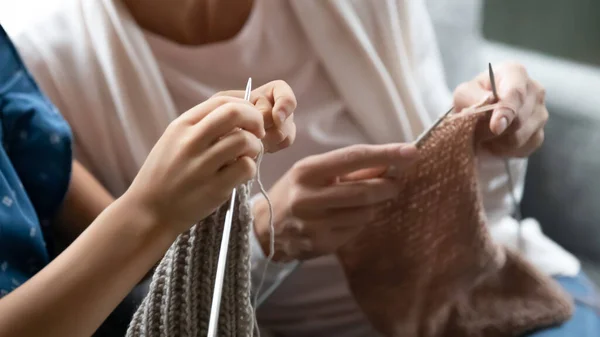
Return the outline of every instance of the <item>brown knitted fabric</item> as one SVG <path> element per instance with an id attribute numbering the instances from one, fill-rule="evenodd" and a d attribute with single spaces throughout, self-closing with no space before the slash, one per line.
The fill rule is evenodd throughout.
<path id="1" fill-rule="evenodd" d="M 433 132 L 423 145 L 418 163 L 398 180 L 401 192 L 397 199 L 383 207 L 378 221 L 368 226 L 356 240 L 339 251 L 338 256 L 345 270 L 350 287 L 358 303 L 372 324 L 386 336 L 519 336 L 528 331 L 562 322 L 569 318 L 573 309 L 570 299 L 552 279 L 540 273 L 516 254 L 494 244 L 489 234 L 478 188 L 474 144 L 474 132 L 476 124 L 484 119 L 489 119 L 489 114 L 478 112 L 447 117 Z"/>
<path id="2" fill-rule="evenodd" d="M 214 214 L 203 220 L 178 237 L 162 259 L 154 272 L 149 292 L 134 315 L 127 333 L 127 337 L 206 337 L 207 333 L 220 246 L 224 225 L 225 215 L 230 203 L 225 203 Z M 249 232 L 251 228 L 252 220 L 249 198 L 250 183 L 238 187 L 236 207 L 233 217 L 223 288 L 218 329 L 218 336 L 229 337 L 248 337 L 253 335 L 254 321 L 250 298 Z"/>

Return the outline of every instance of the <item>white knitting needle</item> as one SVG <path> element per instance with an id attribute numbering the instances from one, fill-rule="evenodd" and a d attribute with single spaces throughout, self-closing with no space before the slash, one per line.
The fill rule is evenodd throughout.
<path id="1" fill-rule="evenodd" d="M 216 337 L 217 335 L 218 322 L 224 277 L 231 229 L 236 197 L 236 190 L 234 187 L 230 202 L 230 206 L 226 214 L 218 261 L 214 288 L 207 337 Z M 252 85 L 252 79 L 249 77 L 246 88 L 244 99 L 248 101 L 250 100 L 251 89 Z"/>

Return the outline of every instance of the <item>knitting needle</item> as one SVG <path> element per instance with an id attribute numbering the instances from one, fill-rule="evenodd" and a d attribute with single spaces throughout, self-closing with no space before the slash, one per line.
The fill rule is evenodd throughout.
<path id="1" fill-rule="evenodd" d="M 504 164 L 507 175 L 507 181 L 510 194 L 511 200 L 513 204 L 515 214 L 514 215 L 519 224 L 518 233 L 518 246 L 520 250 L 523 250 L 524 244 L 522 237 L 522 228 L 521 224 L 522 220 L 522 215 L 520 209 L 519 203 L 516 196 L 515 191 L 514 183 L 510 169 L 510 164 L 508 159 L 504 159 Z M 493 69 L 491 63 L 488 63 L 488 69 L 492 92 L 495 101 L 498 102 L 499 98 L 497 91 Z"/>
<path id="2" fill-rule="evenodd" d="M 234 188 L 232 194 L 229 208 L 226 213 L 223 233 L 221 243 L 217 267 L 211 310 L 209 321 L 208 333 L 207 337 L 216 337 L 217 335 L 218 322 L 224 277 L 231 230 L 235 204 L 236 194 L 236 188 Z M 252 79 L 249 78 L 246 86 L 244 100 L 250 101 L 250 97 L 252 84 Z"/>
<path id="3" fill-rule="evenodd" d="M 419 147 L 421 144 L 430 134 L 443 120 L 446 117 L 455 109 L 452 106 L 448 111 L 441 116 L 426 130 L 419 136 L 415 142 L 415 146 Z M 494 74 L 491 64 L 492 63 L 488 63 L 488 68 L 491 85 L 493 94 L 496 101 L 500 100 L 499 99 L 497 93 Z"/>
<path id="4" fill-rule="evenodd" d="M 416 147 L 419 147 L 423 141 L 427 138 L 436 127 L 454 110 L 454 107 L 451 107 L 450 109 L 441 116 L 426 130 L 416 139 L 415 144 Z"/>

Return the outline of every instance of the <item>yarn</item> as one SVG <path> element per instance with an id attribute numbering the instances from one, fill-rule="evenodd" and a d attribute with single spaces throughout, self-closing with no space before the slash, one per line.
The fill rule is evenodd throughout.
<path id="1" fill-rule="evenodd" d="M 551 278 L 539 272 L 516 253 L 496 245 L 489 234 L 478 186 L 475 150 L 475 127 L 480 122 L 489 122 L 489 115 L 484 108 L 447 117 L 422 144 L 418 161 L 397 179 L 400 192 L 396 199 L 381 207 L 376 221 L 366 226 L 357 239 L 344 246 L 337 254 L 344 269 L 351 290 L 357 302 L 374 327 L 387 337 L 406 336 L 436 337 L 441 336 L 519 336 L 531 330 L 563 322 L 569 318 L 573 309 L 571 300 Z"/>
<path id="2" fill-rule="evenodd" d="M 154 272 L 148 293 L 134 314 L 126 336 L 131 337 L 177 337 L 181 336 L 202 337 L 207 335 L 209 318 L 221 237 L 224 226 L 224 220 L 229 204 L 225 203 L 211 215 L 180 235 L 168 250 Z M 236 209 L 234 212 L 221 303 L 218 331 L 219 336 L 252 336 L 256 324 L 255 313 L 251 301 L 249 235 L 253 221 L 249 199 L 252 185 L 252 181 L 237 187 Z M 274 245 L 272 206 L 260 180 L 260 165 L 264 151 L 262 147 L 257 160 L 257 175 L 255 179 L 259 185 L 261 192 L 269 204 L 271 237 L 271 246 Z"/>
<path id="3" fill-rule="evenodd" d="M 437 337 L 486 336 L 498 337 L 519 336 L 531 330 L 559 323 L 568 319 L 573 309 L 571 300 L 552 279 L 540 273 L 516 253 L 494 244 L 487 230 L 481 199 L 478 191 L 474 137 L 475 126 L 487 116 L 481 110 L 447 117 L 422 143 L 419 161 L 398 179 L 401 193 L 396 199 L 380 208 L 378 219 L 366 227 L 357 240 L 349 243 L 337 253 L 356 301 L 372 324 L 386 337 L 409 336 Z M 207 332 L 220 241 L 227 204 L 177 238 L 157 267 L 148 293 L 132 319 L 127 337 L 205 337 Z M 219 336 L 253 336 L 256 319 L 251 299 L 249 255 L 249 232 L 253 226 L 249 198 L 252 182 L 239 186 L 228 257 L 219 322 Z M 271 203 L 260 183 L 260 169 L 255 178 L 270 207 L 271 255 L 274 250 L 274 235 Z"/>

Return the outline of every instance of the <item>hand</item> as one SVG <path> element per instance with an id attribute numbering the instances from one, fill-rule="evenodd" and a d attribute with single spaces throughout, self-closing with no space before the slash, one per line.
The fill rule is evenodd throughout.
<path id="1" fill-rule="evenodd" d="M 262 139 L 266 152 L 275 152 L 288 147 L 293 143 L 296 135 L 296 128 L 293 118 L 293 114 L 297 106 L 297 102 L 294 94 L 290 86 L 284 81 L 279 80 L 270 82 L 252 91 L 250 100 L 263 115 L 266 132 L 266 136 Z M 212 97 L 226 96 L 244 98 L 244 91 L 236 90 L 234 91 L 225 91 L 218 93 Z"/>
<path id="2" fill-rule="evenodd" d="M 129 189 L 125 194 L 125 199 L 140 207 L 160 221 L 152 221 L 161 225 L 176 235 L 186 230 L 199 220 L 205 218 L 229 198 L 233 188 L 253 178 L 256 171 L 255 159 L 262 148 L 259 140 L 265 136 L 263 116 L 253 104 L 238 98 L 222 96 L 209 99 L 186 112 L 170 124 L 149 155 Z"/>
<path id="3" fill-rule="evenodd" d="M 548 119 L 548 112 L 545 105 L 545 90 L 538 82 L 530 78 L 522 65 L 511 63 L 505 63 L 494 70 L 499 101 L 499 106 L 493 112 L 488 125 L 484 125 L 478 134 L 478 138 L 482 141 L 482 145 L 493 154 L 506 157 L 527 157 L 542 145 L 544 138 L 544 127 Z M 491 90 L 491 86 L 488 72 L 484 72 L 471 81 L 464 83 L 457 88 L 454 94 L 454 101 L 456 112 L 485 100 L 488 103 L 493 103 L 494 99 Z"/>
<path id="4" fill-rule="evenodd" d="M 305 260 L 333 253 L 355 236 L 375 218 L 376 205 L 394 198 L 400 193 L 393 177 L 382 177 L 383 169 L 394 165 L 397 173 L 411 164 L 418 154 L 414 145 L 404 144 L 389 144 L 387 145 L 355 145 L 323 154 L 308 157 L 296 163 L 273 187 L 269 192 L 274 212 L 275 246 L 274 257 L 275 261 Z M 270 240 L 268 208 L 265 199 L 255 202 L 254 210 L 255 218 L 255 232 L 264 252 L 268 254 Z"/>

